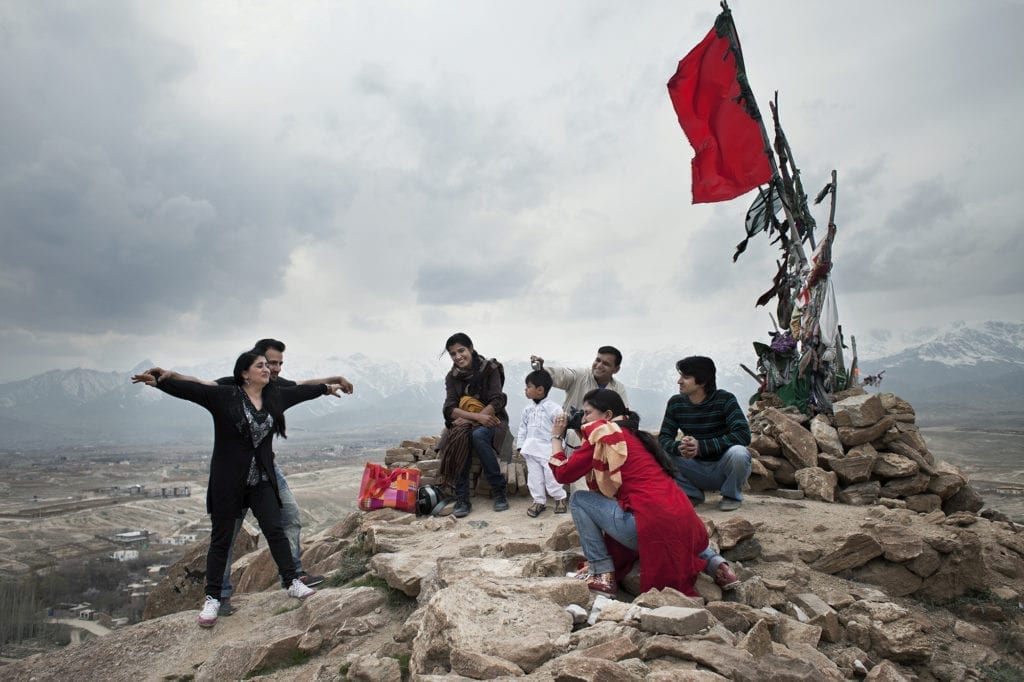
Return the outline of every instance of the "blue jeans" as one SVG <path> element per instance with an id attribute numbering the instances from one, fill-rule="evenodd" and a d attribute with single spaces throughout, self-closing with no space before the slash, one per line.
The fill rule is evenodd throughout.
<path id="1" fill-rule="evenodd" d="M 635 551 L 638 547 L 638 539 L 635 519 L 633 514 L 622 510 L 617 501 L 595 491 L 574 491 L 570 498 L 570 510 L 591 574 L 598 574 L 614 572 L 614 563 L 607 549 L 604 536 L 608 535 L 624 546 Z M 704 572 L 712 576 L 725 559 L 709 546 L 698 555 L 707 562 Z"/>
<path id="2" fill-rule="evenodd" d="M 704 501 L 704 490 L 719 490 L 723 496 L 743 501 L 742 490 L 751 472 L 751 456 L 748 449 L 741 445 L 734 445 L 727 450 L 718 461 L 709 461 L 684 458 L 676 453 L 673 457 L 673 461 L 677 468 L 678 473 L 675 479 L 680 488 L 693 500 Z"/>
<path id="3" fill-rule="evenodd" d="M 494 436 L 495 428 L 479 426 L 473 429 L 471 437 L 474 452 L 481 463 L 484 472 L 495 496 L 505 497 L 506 492 L 506 479 L 501 473 L 497 455 L 492 443 Z M 472 457 L 468 457 L 464 468 L 455 484 L 455 494 L 457 499 L 468 500 L 469 496 L 469 481 L 472 464 Z"/>
<path id="4" fill-rule="evenodd" d="M 300 554 L 301 513 L 294 496 L 289 487 L 279 467 L 275 464 L 274 469 L 282 505 L 280 509 L 280 521 L 291 551 L 296 574 L 302 574 Z M 224 575 L 222 581 L 221 600 L 230 599 L 233 589 L 231 581 L 231 573 L 233 557 L 233 546 L 236 538 L 241 529 L 248 510 L 246 509 L 241 517 L 236 519 L 229 549 L 227 554 Z"/>

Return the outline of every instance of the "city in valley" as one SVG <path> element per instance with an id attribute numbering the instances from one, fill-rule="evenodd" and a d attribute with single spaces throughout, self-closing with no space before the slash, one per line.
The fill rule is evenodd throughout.
<path id="1" fill-rule="evenodd" d="M 2 632 L 0 659 L 15 658 L 140 620 L 148 592 L 191 543 L 209 536 L 210 522 L 204 506 L 211 444 L 198 440 L 193 444 L 147 448 L 86 447 L 47 451 L 0 451 L 0 465 L 5 473 L 0 490 L 0 609 L 30 608 L 44 615 L 42 622 L 72 624 L 70 628 L 39 627 L 38 638 L 31 632 Z M 304 532 L 315 533 L 331 525 L 354 509 L 364 461 L 383 461 L 383 442 L 342 442 L 338 438 L 297 434 L 275 445 L 279 461 L 302 508 Z M 9 624 L 0 628 L 12 629 L 13 618 L 0 618 Z"/>

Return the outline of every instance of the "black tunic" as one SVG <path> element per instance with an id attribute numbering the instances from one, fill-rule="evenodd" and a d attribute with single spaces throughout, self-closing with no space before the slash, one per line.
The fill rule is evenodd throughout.
<path id="1" fill-rule="evenodd" d="M 280 502 L 274 466 L 274 455 L 272 447 L 272 434 L 263 439 L 258 447 L 254 447 L 244 414 L 242 389 L 237 386 L 210 386 L 194 382 L 168 378 L 158 383 L 158 388 L 175 397 L 191 401 L 207 409 L 213 417 L 215 437 L 207 493 L 207 512 L 213 516 L 238 517 L 244 508 L 244 496 L 247 476 L 254 456 L 260 470 L 265 473 Z M 324 395 L 325 385 L 282 386 L 278 388 L 284 410 L 302 402 Z"/>

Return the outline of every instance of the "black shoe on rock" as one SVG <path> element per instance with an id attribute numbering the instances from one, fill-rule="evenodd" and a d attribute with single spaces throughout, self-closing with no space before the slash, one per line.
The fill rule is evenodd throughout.
<path id="1" fill-rule="evenodd" d="M 452 515 L 457 518 L 461 518 L 466 516 L 471 512 L 472 506 L 468 499 L 464 499 L 457 500 L 453 510 Z"/>
<path id="2" fill-rule="evenodd" d="M 321 575 L 310 575 L 304 571 L 297 573 L 297 578 L 308 587 L 313 587 L 321 584 L 325 581 L 325 577 Z"/>
<path id="3" fill-rule="evenodd" d="M 508 510 L 510 506 L 506 496 L 502 495 L 495 497 L 494 501 L 493 506 L 494 511 L 498 512 Z"/>

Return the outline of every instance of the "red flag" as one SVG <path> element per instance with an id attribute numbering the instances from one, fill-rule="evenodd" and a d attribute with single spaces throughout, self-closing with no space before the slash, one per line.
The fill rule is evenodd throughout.
<path id="1" fill-rule="evenodd" d="M 730 49 L 730 35 L 734 36 L 731 19 L 724 13 L 716 20 L 716 25 L 696 47 L 680 61 L 676 74 L 668 81 L 668 90 L 680 124 L 696 154 L 692 162 L 692 181 L 693 203 L 705 203 L 729 200 L 771 180 L 772 173 L 761 130 L 760 115 L 749 89 L 744 92 L 738 79 L 737 58 L 739 43 L 735 38 L 735 50 Z"/>

